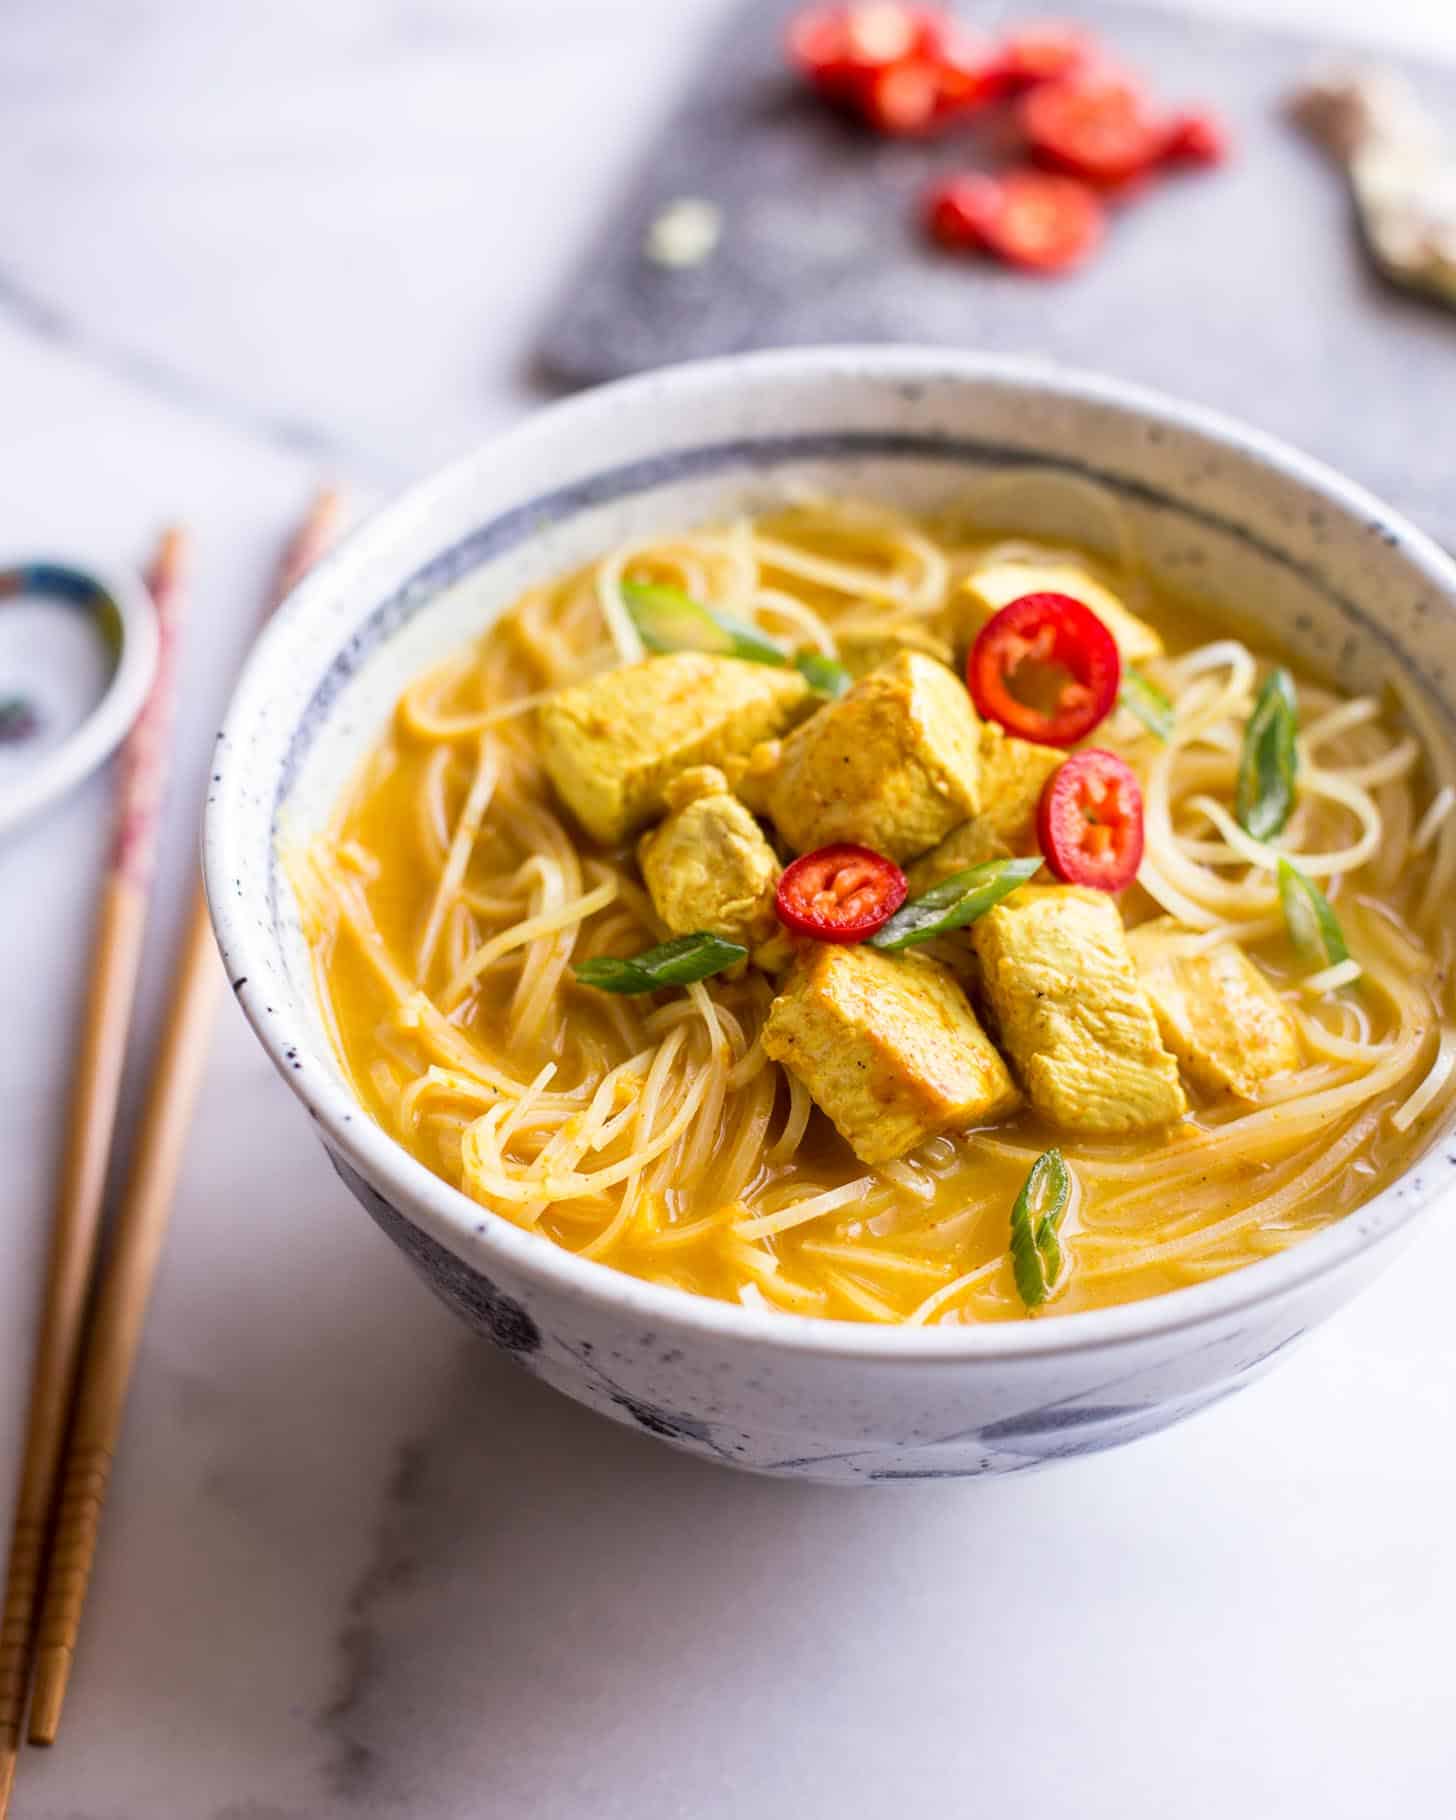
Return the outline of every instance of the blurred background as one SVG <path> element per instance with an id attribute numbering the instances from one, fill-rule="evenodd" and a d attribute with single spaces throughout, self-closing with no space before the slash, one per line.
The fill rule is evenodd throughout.
<path id="1" fill-rule="evenodd" d="M 132 1403 L 62 1743 L 22 1768 L 19 1820 L 287 1820 L 358 1813 L 658 1819 L 791 1811 L 804 1820 L 938 1808 L 1080 1815 L 1445 1815 L 1456 1758 L 1446 1633 L 1456 1611 L 1450 1430 L 1456 1363 L 1416 1356 L 1405 1336 L 1449 1325 L 1435 1248 L 1405 1262 L 1274 1379 L 1173 1433 L 1051 1476 L 874 1498 L 727 1477 L 607 1425 L 513 1374 L 431 1303 L 335 1184 L 301 1117 L 229 1004 L 208 1077 Z M 916 201 L 930 177 L 1001 156 L 994 134 L 956 146 L 870 139 L 793 86 L 773 0 L 8 0 L 0 25 L 0 549 L 139 564 L 163 522 L 186 520 L 197 541 L 196 605 L 183 659 L 182 736 L 121 1128 L 131 1128 L 190 878 L 209 746 L 281 539 L 321 478 L 341 484 L 357 513 L 571 384 L 713 347 L 868 336 L 1009 349 L 1135 377 L 1247 416 L 1365 479 L 1438 533 L 1456 531 L 1440 429 L 1450 418 L 1456 318 L 1375 278 L 1362 256 L 1341 174 L 1287 123 L 1283 100 L 1322 52 L 1403 67 L 1456 136 L 1456 11 L 1449 0 L 1200 0 L 1050 7 L 1092 26 L 1172 103 L 1215 109 L 1233 137 L 1228 165 L 1175 178 L 1120 211 L 1086 271 L 1046 280 L 937 251 L 920 230 Z M 0 844 L 0 1510 L 9 1510 L 55 1166 L 111 795 L 100 777 Z M 708 203 L 713 247 L 686 262 L 643 252 L 665 205 Z M 1044 9 L 965 3 L 959 14 L 990 31 Z"/>

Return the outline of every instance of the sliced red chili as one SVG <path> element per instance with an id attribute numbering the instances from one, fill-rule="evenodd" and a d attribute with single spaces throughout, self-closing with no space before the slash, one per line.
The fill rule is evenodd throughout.
<path id="1" fill-rule="evenodd" d="M 788 27 L 788 53 L 791 61 L 819 90 L 835 98 L 856 99 L 863 84 L 871 76 L 918 52 L 926 35 L 926 22 L 919 8 L 881 0 L 877 3 L 812 7 L 796 15 Z"/>
<path id="2" fill-rule="evenodd" d="M 986 223 L 1000 207 L 1001 186 L 995 179 L 975 172 L 936 182 L 926 193 L 923 204 L 926 231 L 941 245 L 952 250 L 980 249 L 985 245 Z"/>
<path id="3" fill-rule="evenodd" d="M 1058 80 L 1090 65 L 1097 56 L 1096 47 L 1087 33 L 1072 25 L 1063 22 L 1045 21 L 1028 23 L 1012 31 L 1001 43 L 996 60 L 996 73 L 1003 92 L 1018 93 L 1044 82 Z"/>
<path id="4" fill-rule="evenodd" d="M 826 97 L 859 113 L 874 129 L 889 135 L 919 134 L 960 114 L 990 96 L 992 57 L 987 42 L 935 8 L 877 0 L 860 4 L 811 8 L 797 15 L 787 31 L 790 62 Z"/>
<path id="5" fill-rule="evenodd" d="M 914 136 L 925 132 L 939 121 L 941 102 L 941 79 L 937 66 L 920 58 L 908 58 L 875 72 L 867 78 L 860 99 L 861 110 L 870 127 L 887 136 Z"/>
<path id="6" fill-rule="evenodd" d="M 925 9 L 891 0 L 863 0 L 862 4 L 852 4 L 843 8 L 849 59 L 863 69 L 878 69 L 894 63 L 921 49 L 926 26 Z"/>
<path id="7" fill-rule="evenodd" d="M 1230 153 L 1228 135 L 1222 123 L 1212 114 L 1200 110 L 1176 115 L 1166 126 L 1163 156 L 1169 162 L 1208 166 L 1222 163 Z"/>
<path id="8" fill-rule="evenodd" d="M 790 22 L 785 39 L 789 61 L 810 83 L 826 92 L 832 92 L 839 77 L 848 75 L 841 9 L 836 7 L 811 8 L 796 15 Z"/>
<path id="9" fill-rule="evenodd" d="M 1121 75 L 1090 72 L 1034 87 L 1021 102 L 1020 121 L 1028 145 L 1040 161 L 1091 183 L 1115 186 L 1158 163 L 1165 153 L 1166 129 L 1136 85 Z"/>
<path id="10" fill-rule="evenodd" d="M 1050 746 L 1070 746 L 1091 732 L 1110 713 L 1119 692 L 1121 665 L 1117 646 L 1104 624 L 1084 603 L 1062 593 L 1040 592 L 1022 596 L 993 614 L 977 634 L 967 661 L 967 684 L 978 712 L 1020 738 Z"/>
<path id="11" fill-rule="evenodd" d="M 955 117 L 978 107 L 1001 93 L 996 55 L 988 39 L 946 15 L 929 15 L 923 24 L 921 54 L 935 64 L 939 88 L 938 115 L 943 119 Z"/>
<path id="12" fill-rule="evenodd" d="M 1139 869 L 1144 847 L 1143 797 L 1136 775 L 1124 761 L 1108 751 L 1094 748 L 1072 755 L 1053 773 L 1043 790 L 1038 808 L 1038 836 L 1044 859 L 1055 876 L 1064 882 L 1116 893 L 1131 883 Z"/>
<path id="13" fill-rule="evenodd" d="M 776 892 L 776 911 L 781 922 L 798 933 L 823 942 L 855 943 L 874 933 L 905 902 L 908 884 L 899 866 L 885 856 L 859 845 L 840 843 L 821 848 L 792 862 L 781 875 Z"/>
<path id="14" fill-rule="evenodd" d="M 998 180 L 995 206 L 986 210 L 981 230 L 981 243 L 1003 260 L 1028 270 L 1051 273 L 1068 270 L 1084 262 L 1100 246 L 1105 228 L 1105 214 L 1099 197 L 1085 184 L 1072 178 L 1031 171 L 1017 171 Z"/>

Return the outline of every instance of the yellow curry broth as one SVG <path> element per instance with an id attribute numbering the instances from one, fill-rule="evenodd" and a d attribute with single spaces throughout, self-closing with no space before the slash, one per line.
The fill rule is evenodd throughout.
<path id="1" fill-rule="evenodd" d="M 1277 1114 L 1243 1140 L 1230 1137 L 1251 1108 L 1200 1100 L 1182 1126 L 1115 1142 L 1055 1131 L 1026 1111 L 990 1131 L 933 1139 L 910 1158 L 877 1173 L 864 1198 L 802 1226 L 745 1237 L 736 1229 L 808 1194 L 850 1184 L 868 1173 L 817 1111 L 791 1156 L 774 1156 L 773 1138 L 790 1115 L 788 1084 L 771 1073 L 725 1099 L 721 1146 L 758 1139 L 752 1171 L 729 1205 L 716 1198 L 711 1167 L 684 1189 L 670 1183 L 643 1194 L 625 1224 L 615 1219 L 621 1193 L 497 1209 L 558 1243 L 646 1279 L 719 1298 L 856 1320 L 1024 1318 L 1007 1255 L 1009 1210 L 1035 1156 L 1059 1144 L 1075 1186 L 1062 1237 L 1065 1263 L 1047 1314 L 1118 1304 L 1206 1279 L 1277 1251 L 1360 1204 L 1405 1164 L 1413 1139 L 1388 1119 L 1422 1076 L 1419 1067 L 1368 1104 L 1337 1108 L 1313 1131 L 1298 1125 L 1305 1094 L 1289 1102 L 1286 1137 Z M 350 1083 L 371 1115 L 427 1167 L 466 1191 L 460 1150 L 467 1127 L 493 1105 L 489 1090 L 410 1092 L 432 1065 L 448 1074 L 398 995 L 401 977 L 494 1067 L 521 1084 L 554 1061 L 551 1091 L 563 1091 L 661 1035 L 645 1022 L 669 995 L 624 1002 L 563 979 L 548 1017 L 506 1041 L 519 972 L 509 959 L 486 970 L 460 1005 L 439 1004 L 464 955 L 513 920 L 508 883 L 532 857 L 540 825 L 565 823 L 534 756 L 530 713 L 490 728 L 504 775 L 464 870 L 463 890 L 479 907 L 453 910 L 427 973 L 416 981 L 419 948 L 449 844 L 476 772 L 480 735 L 422 737 L 404 706 L 359 776 L 302 888 L 322 995 Z M 475 717 L 609 659 L 587 574 L 535 591 L 487 634 L 480 648 L 410 691 L 432 724 Z M 1375 952 L 1387 927 L 1412 949 L 1419 867 L 1375 885 L 1372 864 L 1341 893 L 1353 948 Z M 1383 1039 L 1397 1021 L 1378 987 L 1364 985 L 1304 1007 L 1339 1042 Z M 1204 611 L 1165 592 L 1143 591 L 1134 604 L 1176 653 L 1228 633 Z M 621 880 L 621 900 L 604 916 L 641 916 L 641 947 L 655 939 L 631 852 L 604 853 L 578 841 L 582 854 Z M 770 994 L 763 981 L 710 980 L 712 998 L 753 1029 Z M 832 625 L 846 607 L 835 590 L 797 581 L 765 562 L 767 585 L 792 591 Z M 1295 990 L 1300 968 L 1277 928 L 1248 949 L 1279 985 Z M 1307 844 L 1348 842 L 1355 819 L 1346 808 L 1324 802 L 1309 817 Z M 1351 1064 L 1308 1053 L 1308 1094 L 1338 1083 Z M 1129 924 L 1162 909 L 1135 886 L 1121 904 Z M 524 1167 L 547 1143 L 527 1122 L 513 1155 Z M 372 947 L 337 905 L 359 903 L 375 933 Z M 1230 1217 L 1273 1197 L 1273 1213 L 1228 1230 Z M 1444 960 L 1437 957 L 1423 986 L 1445 1000 Z M 1149 748 L 1135 727 L 1121 736 L 1130 757 Z M 863 556 L 862 541 L 846 535 L 832 555 Z M 962 973 L 973 979 L 963 936 L 954 938 Z M 618 1090 L 625 1109 L 642 1087 L 640 1078 Z M 767 526 L 774 537 L 792 534 L 793 516 Z M 1362 912 L 1361 893 L 1383 908 Z"/>

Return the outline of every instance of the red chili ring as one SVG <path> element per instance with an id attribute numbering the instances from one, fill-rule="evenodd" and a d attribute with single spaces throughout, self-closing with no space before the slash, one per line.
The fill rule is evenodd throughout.
<path id="1" fill-rule="evenodd" d="M 1019 93 L 1044 82 L 1059 80 L 1087 67 L 1095 61 L 1096 47 L 1088 35 L 1074 26 L 1058 22 L 1033 22 L 1011 32 L 1002 42 L 996 60 L 996 72 L 1003 92 Z"/>
<path id="2" fill-rule="evenodd" d="M 1074 177 L 1033 170 L 1012 171 L 996 182 L 996 204 L 986 210 L 981 233 L 982 244 L 1004 261 L 1030 271 L 1055 274 L 1078 266 L 1093 254 L 1101 244 L 1105 229 L 1105 212 L 1097 191 Z"/>
<path id="3" fill-rule="evenodd" d="M 1133 882 L 1145 849 L 1142 793 L 1135 773 L 1119 756 L 1095 747 L 1070 756 L 1049 779 L 1039 801 L 1037 822 L 1039 843 L 1048 868 L 1063 882 L 1116 892 Z"/>
<path id="4" fill-rule="evenodd" d="M 1116 186 L 1162 162 L 1167 141 L 1166 128 L 1135 84 L 1116 74 L 1091 73 L 1033 87 L 1021 101 L 1019 119 L 1028 145 L 1039 160 L 1094 184 Z"/>
<path id="5" fill-rule="evenodd" d="M 775 904 L 779 921 L 798 933 L 823 942 L 848 943 L 860 941 L 878 930 L 904 902 L 909 888 L 900 867 L 883 855 L 862 846 L 840 842 L 817 850 L 790 863 L 778 881 Z"/>
<path id="6" fill-rule="evenodd" d="M 940 119 L 941 81 L 937 66 L 923 59 L 907 58 L 875 72 L 866 79 L 860 99 L 860 107 L 866 121 L 875 131 L 890 137 L 909 137 L 927 132 Z"/>
<path id="7" fill-rule="evenodd" d="M 923 198 L 924 221 L 929 234 L 940 245 L 954 251 L 984 248 L 988 223 L 1000 207 L 1001 187 L 994 178 L 980 173 L 972 172 L 935 182 Z"/>
<path id="8" fill-rule="evenodd" d="M 835 104 L 856 113 L 876 131 L 893 137 L 925 133 L 975 108 L 993 93 L 991 49 L 985 41 L 931 6 L 907 4 L 900 0 L 862 0 L 858 3 L 810 7 L 795 16 L 788 27 L 787 48 L 789 60 L 818 92 Z"/>
<path id="9" fill-rule="evenodd" d="M 1022 596 L 996 612 L 979 631 L 967 659 L 967 683 L 978 713 L 1020 738 L 1049 746 L 1068 747 L 1089 734 L 1109 713 L 1117 700 L 1122 665 L 1114 639 L 1100 619 L 1082 602 L 1062 593 L 1040 592 Z M 1026 664 L 1065 673 L 1050 712 L 1013 693 L 1009 683 Z"/>
<path id="10" fill-rule="evenodd" d="M 1191 111 L 1176 116 L 1168 123 L 1165 134 L 1163 156 L 1165 162 L 1189 165 L 1215 165 L 1223 162 L 1229 155 L 1229 139 L 1225 129 L 1217 117 L 1205 111 Z"/>
<path id="11" fill-rule="evenodd" d="M 787 36 L 788 57 L 808 80 L 827 94 L 851 99 L 863 80 L 919 52 L 928 34 L 919 8 L 888 2 L 879 4 L 809 6 L 790 21 Z"/>

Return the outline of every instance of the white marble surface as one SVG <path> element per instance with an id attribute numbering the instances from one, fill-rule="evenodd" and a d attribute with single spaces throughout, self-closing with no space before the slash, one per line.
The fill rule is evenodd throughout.
<path id="1" fill-rule="evenodd" d="M 602 1820 L 791 1813 L 805 1820 L 929 1812 L 1137 1817 L 1449 1815 L 1456 1776 L 1455 1350 L 1448 1311 L 1456 1228 L 1440 1216 L 1372 1292 L 1266 1381 L 1176 1432 L 1047 1476 L 864 1496 L 755 1481 L 690 1463 L 551 1397 L 454 1327 L 348 1199 L 230 1004 L 217 1040 L 132 1402 L 61 1744 L 23 1761 L 18 1820 L 290 1820 L 351 1814 Z M 10 0 L 0 32 L 0 544 L 83 546 L 135 560 L 162 519 L 181 512 L 198 528 L 201 576 L 187 666 L 184 749 L 127 1100 L 133 1110 L 171 942 L 187 893 L 205 752 L 278 534 L 324 467 L 367 496 L 387 489 L 532 403 L 520 372 L 532 325 L 714 12 L 707 0 L 385 0 L 190 6 L 158 0 Z M 0 850 L 0 1508 L 9 1509 L 49 1195 L 108 803 L 100 781 Z M 1450 0 L 1389 0 L 1348 25 L 1456 53 Z M 1323 0 L 1237 0 L 1241 12 L 1321 19 Z"/>

